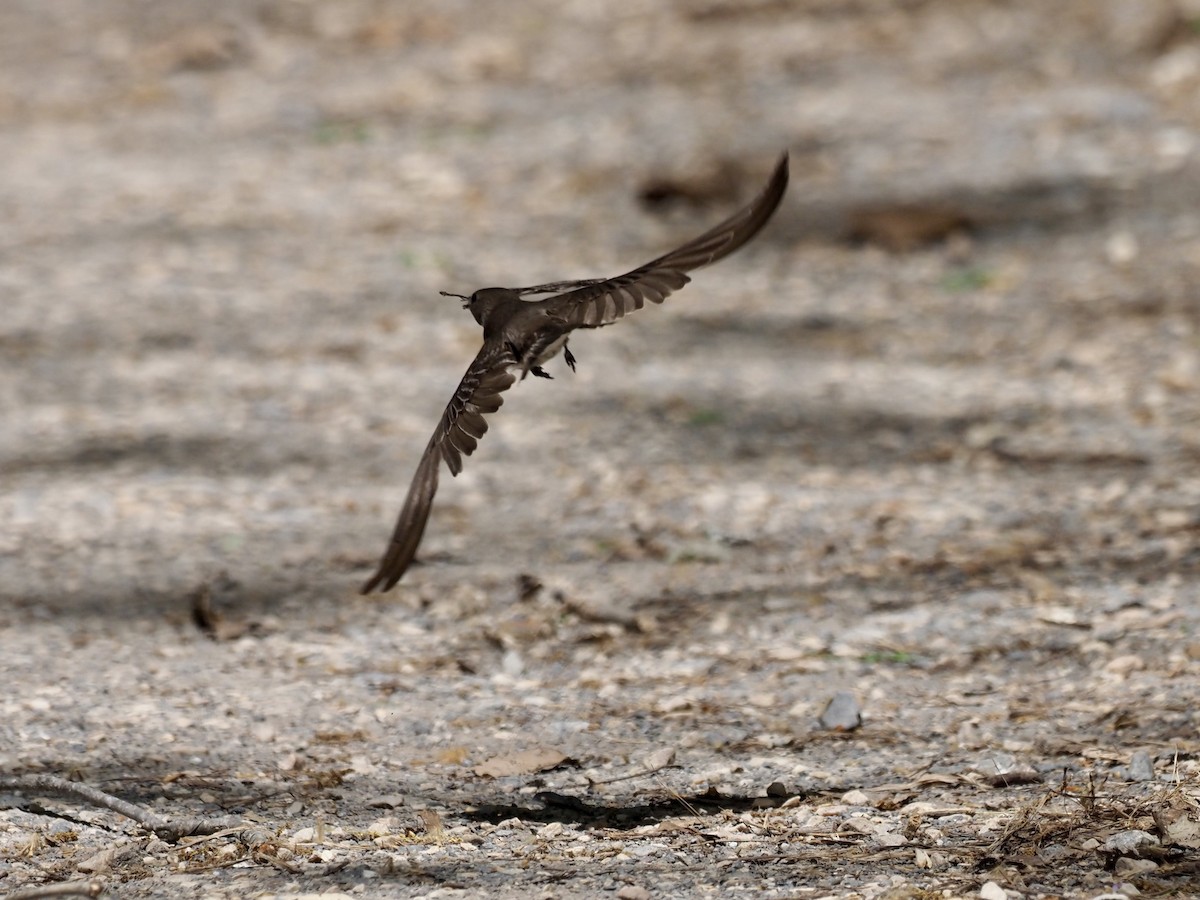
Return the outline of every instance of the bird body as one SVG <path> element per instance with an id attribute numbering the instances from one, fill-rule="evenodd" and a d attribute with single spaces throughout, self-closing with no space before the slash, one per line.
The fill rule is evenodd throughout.
<path id="1" fill-rule="evenodd" d="M 454 476 L 462 470 L 462 456 L 471 454 L 488 427 L 485 416 L 501 408 L 504 391 L 528 374 L 549 378 L 542 366 L 561 352 L 572 371 L 576 363 L 567 343 L 574 330 L 604 327 L 651 302 L 657 304 L 690 281 L 687 272 L 719 260 L 745 244 L 762 229 L 782 200 L 788 181 L 788 161 L 786 153 L 779 160 L 765 188 L 754 201 L 718 225 L 675 250 L 622 275 L 611 278 L 556 282 L 521 288 L 490 287 L 478 290 L 469 296 L 443 293 L 460 299 L 483 330 L 483 344 L 459 384 L 423 454 L 388 547 L 378 569 L 360 590 L 366 595 L 378 587 L 387 592 L 400 580 L 415 556 L 432 507 L 442 460 Z M 530 294 L 553 294 L 541 300 L 522 299 Z"/>
<path id="2" fill-rule="evenodd" d="M 484 330 L 484 342 L 501 342 L 509 346 L 523 365 L 522 379 L 530 371 L 547 378 L 541 367 L 566 349 L 569 332 L 576 327 L 546 300 L 538 301 L 521 300 L 521 292 L 530 293 L 535 289 L 486 288 L 476 292 L 464 304 Z M 574 370 L 574 358 L 568 353 L 568 364 Z"/>

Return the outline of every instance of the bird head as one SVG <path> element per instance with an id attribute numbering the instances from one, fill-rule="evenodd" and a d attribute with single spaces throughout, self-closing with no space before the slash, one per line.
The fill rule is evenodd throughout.
<path id="1" fill-rule="evenodd" d="M 470 311 L 477 322 L 481 325 L 486 326 L 486 320 L 494 309 L 506 301 L 517 299 L 517 295 L 510 289 L 502 288 L 483 288 L 468 296 L 441 291 L 441 295 L 461 299 L 463 308 Z"/>

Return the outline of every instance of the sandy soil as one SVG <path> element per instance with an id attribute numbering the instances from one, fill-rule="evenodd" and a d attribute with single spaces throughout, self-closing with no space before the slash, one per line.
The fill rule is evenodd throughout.
<path id="1" fill-rule="evenodd" d="M 265 0 L 198 4 L 18 0 L 0 5 L 0 160 L 0 776 L 64 775 L 169 816 L 231 817 L 243 826 L 198 839 L 165 840 L 114 811 L 37 791 L 0 791 L 0 893 L 92 879 L 120 898 L 369 897 L 1002 897 L 1191 896 L 1200 882 L 1200 26 L 1200 4 L 1178 0 L 652 1 L 620 4 Z M 616 274 L 685 239 L 751 195 L 783 147 L 792 152 L 792 191 L 762 237 L 658 308 L 573 342 L 580 371 L 517 386 L 460 479 L 445 478 L 418 567 L 383 598 L 355 594 L 380 553 L 422 447 L 480 339 L 473 321 L 436 292 Z M 840 691 L 851 695 L 841 727 L 821 714 Z"/>

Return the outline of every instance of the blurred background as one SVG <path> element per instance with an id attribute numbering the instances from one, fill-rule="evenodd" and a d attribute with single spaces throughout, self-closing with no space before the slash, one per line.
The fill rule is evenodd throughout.
<path id="1" fill-rule="evenodd" d="M 426 806 L 481 849 L 422 845 L 377 859 L 369 839 L 308 864 L 310 889 L 379 876 L 399 892 L 428 865 L 430 884 L 483 886 L 489 896 L 535 896 L 583 876 L 610 891 L 651 874 L 762 891 L 767 871 L 784 885 L 911 884 L 969 894 L 1011 859 L 1016 890 L 1055 895 L 1068 872 L 1094 897 L 1122 873 L 1106 840 L 1117 829 L 1160 827 L 1142 802 L 1155 788 L 1194 792 L 1200 660 L 1200 0 L 403 0 L 3 0 L 0 28 L 0 684 L 0 770 L 62 773 L 188 812 L 247 810 L 288 841 L 330 822 L 357 836 L 387 808 L 394 837 Z M 392 594 L 363 599 L 354 592 L 378 561 L 422 449 L 481 339 L 475 322 L 439 292 L 617 275 L 691 238 L 751 198 L 783 149 L 791 152 L 791 192 L 763 234 L 658 307 L 572 341 L 580 369 L 516 385 L 460 478 L 444 477 L 418 562 Z M 207 891 L 228 875 L 229 897 L 296 888 L 290 866 L 229 869 L 249 852 L 230 839 L 210 861 L 142 836 L 120 873 L 160 897 L 192 859 Z M 792 798 L 745 826 L 762 848 L 666 825 L 635 857 L 605 839 L 565 851 L 540 831 L 504 842 L 471 809 L 634 841 L 665 811 L 748 810 Z M 5 886 L 67 876 L 126 825 L 71 820 L 72 845 L 45 839 L 41 813 L 5 809 Z M 478 762 L 538 742 L 560 749 L 566 768 L 528 778 L 481 775 Z M 886 845 L 846 838 L 863 802 L 893 830 Z M 929 810 L 981 812 L 919 835 L 914 796 Z M 540 784 L 589 798 L 566 813 L 533 798 Z M 809 813 L 809 791 L 837 800 L 849 789 L 839 821 Z M 801 828 L 785 840 L 835 839 L 785 860 L 777 828 Z M 842 719 L 819 718 L 839 690 Z M 927 856 L 894 849 L 916 834 Z"/>
<path id="2" fill-rule="evenodd" d="M 5 589 L 20 597 L 158 595 L 227 569 L 244 582 L 353 585 L 380 551 L 420 450 L 479 340 L 475 324 L 439 291 L 617 274 L 689 237 L 749 198 L 783 148 L 792 154 L 792 188 L 782 211 L 758 241 L 659 310 L 576 342 L 581 374 L 515 390 L 462 479 L 444 486 L 425 551 L 457 566 L 520 557 L 572 564 L 741 540 L 776 556 L 747 559 L 750 570 L 820 571 L 832 548 L 888 569 L 890 554 L 941 566 L 969 523 L 1003 522 L 1037 542 L 1109 514 L 1131 486 L 1197 454 L 1197 143 L 1200 125 L 1200 5 L 1192 0 L 1083 0 L 1059 3 L 940 0 L 662 0 L 619 4 L 265 0 L 200 4 L 17 0 L 0 8 L 0 306 L 3 401 L 0 567 Z M 1191 522 L 1196 483 L 1167 500 L 1173 521 Z M 937 483 L 929 511 L 911 512 L 903 493 Z M 853 532 L 862 517 L 890 522 L 879 534 Z"/>

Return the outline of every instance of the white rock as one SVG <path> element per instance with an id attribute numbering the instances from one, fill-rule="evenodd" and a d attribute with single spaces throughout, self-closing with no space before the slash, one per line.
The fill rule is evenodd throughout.
<path id="1" fill-rule="evenodd" d="M 842 803 L 848 806 L 872 806 L 869 796 L 863 791 L 857 789 L 853 789 L 844 793 L 840 799 Z"/>
<path id="2" fill-rule="evenodd" d="M 1160 842 L 1158 838 L 1144 831 L 1135 829 L 1119 832 L 1112 835 L 1103 843 L 1103 850 L 1124 855 L 1138 855 L 1139 851 L 1145 848 L 1159 846 Z"/>

